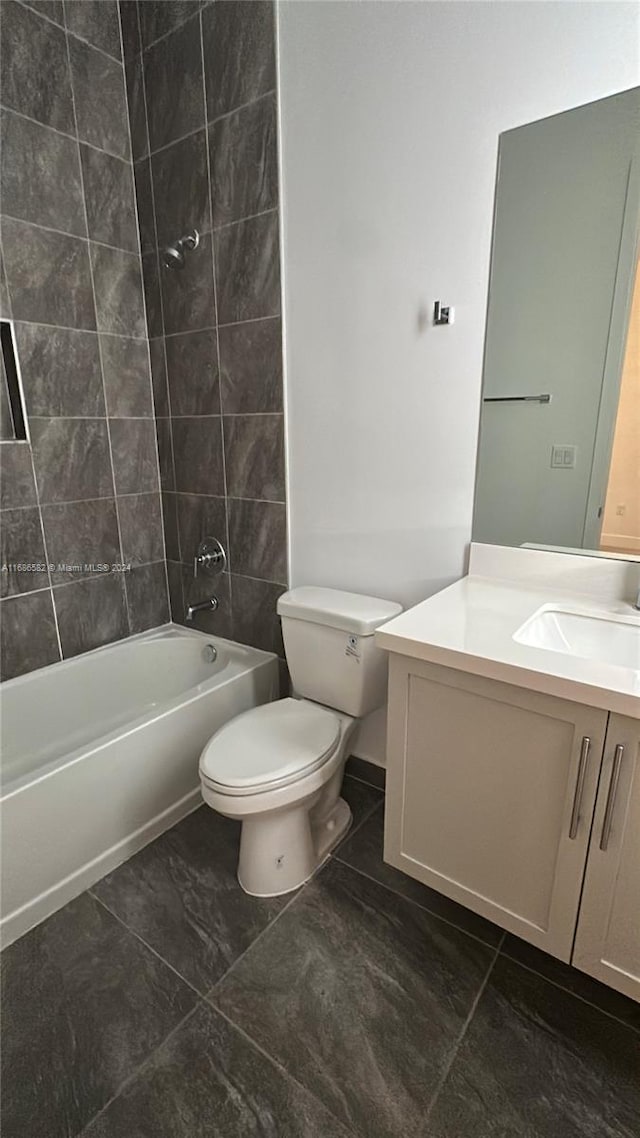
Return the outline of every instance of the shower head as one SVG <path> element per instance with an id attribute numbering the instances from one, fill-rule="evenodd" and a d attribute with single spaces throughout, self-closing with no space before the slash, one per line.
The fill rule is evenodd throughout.
<path id="1" fill-rule="evenodd" d="M 162 262 L 164 267 L 168 269 L 183 269 L 185 264 L 185 251 L 196 249 L 200 241 L 198 230 L 194 230 L 180 238 L 173 243 L 164 247 L 162 251 Z"/>

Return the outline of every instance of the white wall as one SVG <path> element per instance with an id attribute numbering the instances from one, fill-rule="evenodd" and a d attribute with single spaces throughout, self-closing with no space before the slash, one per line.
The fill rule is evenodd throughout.
<path id="1" fill-rule="evenodd" d="M 635 2 L 373 2 L 284 0 L 278 5 L 288 466 L 292 584 L 316 583 L 369 592 L 411 604 L 462 575 L 470 533 L 498 132 L 639 83 L 640 14 Z M 450 328 L 423 326 L 436 298 L 456 306 L 456 323 Z M 366 754 L 376 758 L 376 731 L 370 731 Z"/>

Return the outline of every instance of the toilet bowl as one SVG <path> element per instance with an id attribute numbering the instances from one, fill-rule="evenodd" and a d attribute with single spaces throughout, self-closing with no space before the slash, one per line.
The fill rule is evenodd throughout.
<path id="1" fill-rule="evenodd" d="M 266 897 L 290 893 L 310 878 L 351 826 L 351 810 L 340 794 L 349 742 L 360 717 L 383 703 L 386 689 L 386 657 L 373 643 L 375 629 L 402 610 L 399 604 L 334 590 L 305 587 L 286 592 L 278 601 L 286 653 L 297 698 L 288 697 L 247 711 L 226 724 L 207 742 L 200 759 L 201 790 L 205 802 L 222 815 L 242 821 L 238 874 L 239 885 L 249 894 Z"/>
<path id="2" fill-rule="evenodd" d="M 340 794 L 346 756 L 346 747 L 357 720 L 303 700 L 288 698 L 246 712 L 223 727 L 204 749 L 200 762 L 201 789 L 205 802 L 222 815 L 243 821 L 237 878 L 245 892 L 257 896 L 273 896 L 290 892 L 309 879 L 350 827 L 352 813 Z"/>

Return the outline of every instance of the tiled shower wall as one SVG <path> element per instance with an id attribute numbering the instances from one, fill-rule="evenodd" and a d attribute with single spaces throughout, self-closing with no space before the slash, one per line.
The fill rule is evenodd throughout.
<path id="1" fill-rule="evenodd" d="M 2 0 L 0 7 L 2 133 L 1 228 L 4 267 L 0 275 L 3 314 L 14 318 L 31 443 L 0 443 L 2 675 L 5 679 L 158 624 L 168 618 L 164 549 L 146 326 L 118 9 L 116 0 L 47 0 L 28 4 Z M 111 567 L 131 562 L 131 571 L 119 572 Z M 22 572 L 10 567 L 20 562 L 33 567 Z M 108 565 L 108 573 L 91 567 Z"/>
<path id="2" fill-rule="evenodd" d="M 283 654 L 275 604 L 287 581 L 286 529 L 279 259 L 276 83 L 273 4 L 268 0 L 219 0 L 211 4 L 121 0 L 124 41 L 160 459 L 170 595 L 174 620 L 183 620 L 186 604 L 216 593 L 221 604 L 216 614 L 197 617 L 197 627 Z M 199 540 L 207 534 L 219 538 L 228 550 L 230 571 L 215 580 L 193 578 L 193 560 Z M 200 248 L 188 254 L 183 271 L 162 269 L 158 250 L 195 227 L 201 234 Z"/>

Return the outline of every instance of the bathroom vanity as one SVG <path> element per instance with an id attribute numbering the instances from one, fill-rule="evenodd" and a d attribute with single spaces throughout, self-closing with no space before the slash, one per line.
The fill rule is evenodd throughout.
<path id="1" fill-rule="evenodd" d="M 640 1001 L 640 615 L 624 596 L 635 598 L 640 580 L 640 563 L 473 545 L 469 576 L 388 623 L 377 634 L 378 643 L 390 653 L 385 861 L 566 962 Z"/>

